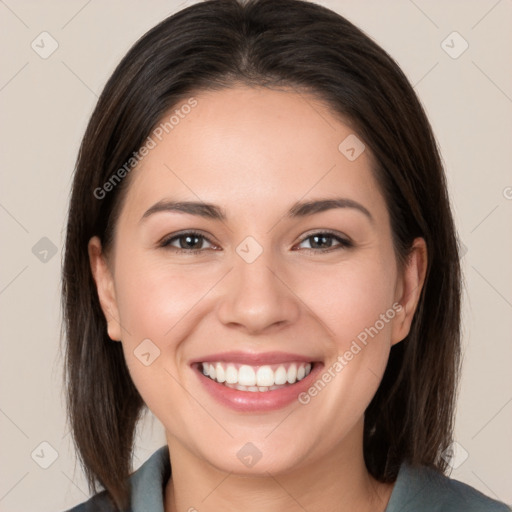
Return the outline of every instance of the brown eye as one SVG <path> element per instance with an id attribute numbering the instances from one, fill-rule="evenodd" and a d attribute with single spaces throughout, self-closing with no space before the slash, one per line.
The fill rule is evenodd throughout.
<path id="1" fill-rule="evenodd" d="M 181 251 L 186 252 L 198 252 L 216 247 L 203 235 L 195 232 L 185 232 L 166 239 L 161 243 L 161 247 L 171 248 L 179 252 Z M 205 243 L 210 244 L 211 247 L 204 247 Z"/>
<path id="2" fill-rule="evenodd" d="M 315 233 L 308 236 L 299 244 L 299 247 L 307 242 L 309 245 L 309 247 L 301 247 L 307 250 L 315 250 L 324 251 L 339 248 L 345 248 L 352 247 L 353 243 L 332 233 L 326 232 L 318 232 L 320 233 Z"/>

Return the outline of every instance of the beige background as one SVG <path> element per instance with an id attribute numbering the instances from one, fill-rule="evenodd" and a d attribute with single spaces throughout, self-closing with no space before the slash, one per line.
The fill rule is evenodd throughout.
<path id="1" fill-rule="evenodd" d="M 87 498 L 87 490 L 80 469 L 75 466 L 74 452 L 65 419 L 62 385 L 62 357 L 59 340 L 60 318 L 59 301 L 60 263 L 71 174 L 81 137 L 100 90 L 117 63 L 135 40 L 162 19 L 190 2 L 67 0 L 58 1 L 0 0 L 0 42 L 3 50 L 0 82 L 1 142 L 0 228 L 2 235 L 0 293 L 2 347 L 0 401 L 0 511 L 61 511 Z M 467 250 L 463 258 L 465 277 L 464 343 L 465 359 L 455 436 L 460 447 L 451 476 L 504 501 L 512 504 L 512 379 L 510 369 L 512 358 L 512 215 L 512 57 L 512 0 L 446 0 L 334 1 L 320 2 L 342 14 L 368 33 L 398 61 L 418 93 L 430 117 L 444 157 L 460 237 Z M 137 440 L 136 467 L 165 442 L 158 420 L 145 422 Z M 51 49 L 50 36 L 38 36 L 46 30 L 59 46 L 46 60 L 30 47 L 33 40 L 42 52 Z M 457 58 L 450 57 L 463 49 L 464 41 L 452 35 L 442 43 L 455 30 L 470 46 Z"/>

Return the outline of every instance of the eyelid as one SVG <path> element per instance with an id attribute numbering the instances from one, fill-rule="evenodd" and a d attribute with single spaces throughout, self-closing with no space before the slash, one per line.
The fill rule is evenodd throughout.
<path id="1" fill-rule="evenodd" d="M 294 247 L 301 244 L 308 239 L 316 235 L 328 235 L 332 237 L 338 241 L 339 245 L 337 246 L 326 249 L 310 249 L 306 248 L 305 250 L 316 252 L 327 252 L 334 249 L 339 248 L 349 248 L 354 246 L 353 241 L 347 236 L 341 233 L 327 229 L 318 229 L 307 233 L 303 235 L 299 241 L 294 245 Z"/>
<path id="2" fill-rule="evenodd" d="M 187 235 L 191 235 L 199 237 L 214 247 L 218 249 L 219 245 L 212 241 L 209 236 L 205 235 L 201 230 L 189 229 L 167 235 L 158 242 L 158 246 L 164 248 L 170 248 L 176 252 L 191 253 L 196 253 L 203 252 L 207 250 L 212 250 L 212 248 L 194 249 L 190 249 L 175 247 L 169 244 L 174 240 Z M 319 253 L 332 251 L 338 248 L 350 248 L 354 245 L 351 239 L 345 235 L 341 233 L 327 229 L 317 229 L 304 234 L 298 242 L 293 245 L 293 248 L 301 244 L 308 239 L 316 235 L 327 235 L 337 240 L 338 245 L 325 249 L 303 248 L 303 250 Z"/>
<path id="3" fill-rule="evenodd" d="M 157 245 L 163 248 L 169 248 L 174 249 L 179 252 L 201 252 L 207 249 L 187 249 L 175 247 L 169 244 L 174 240 L 187 235 L 191 235 L 195 236 L 200 237 L 205 241 L 216 248 L 219 245 L 212 241 L 209 237 L 199 230 L 193 229 L 187 229 L 178 232 L 167 235 L 160 240 Z"/>

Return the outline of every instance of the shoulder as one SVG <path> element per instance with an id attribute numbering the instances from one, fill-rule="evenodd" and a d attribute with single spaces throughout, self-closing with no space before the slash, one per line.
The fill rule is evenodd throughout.
<path id="1" fill-rule="evenodd" d="M 134 472 L 130 475 L 131 497 L 131 503 L 129 509 L 123 512 L 163 512 L 163 490 L 170 476 L 170 463 L 169 454 L 167 446 L 163 446 L 156 451 Z M 65 512 L 118 512 L 118 510 L 106 491 L 102 491 L 84 502 Z"/>
<path id="2" fill-rule="evenodd" d="M 74 507 L 66 512 L 117 512 L 111 501 L 109 500 L 108 495 L 105 490 L 102 492 L 97 494 L 85 502 Z"/>
<path id="3" fill-rule="evenodd" d="M 404 462 L 400 469 L 386 512 L 419 512 L 423 511 L 436 512 L 511 512 L 510 508 L 503 503 L 490 498 L 465 483 L 452 479 L 433 469 L 425 467 L 412 467 Z"/>

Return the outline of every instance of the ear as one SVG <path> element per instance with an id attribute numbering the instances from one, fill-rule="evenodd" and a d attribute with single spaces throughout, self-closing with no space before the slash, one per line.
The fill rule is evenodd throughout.
<path id="1" fill-rule="evenodd" d="M 114 282 L 112 274 L 105 256 L 103 252 L 101 242 L 99 238 L 96 236 L 89 240 L 88 247 L 89 260 L 94 280 L 96 284 L 100 304 L 107 322 L 108 335 L 114 341 L 121 341 L 121 329 L 119 321 L 119 314 L 115 294 Z"/>
<path id="2" fill-rule="evenodd" d="M 399 278 L 395 296 L 395 301 L 402 306 L 397 313 L 393 322 L 392 335 L 392 343 L 393 345 L 403 340 L 409 333 L 413 318 L 417 307 L 424 282 L 426 273 L 428 257 L 426 243 L 423 238 L 416 238 L 412 245 L 411 251 L 405 264 L 402 274 Z"/>

